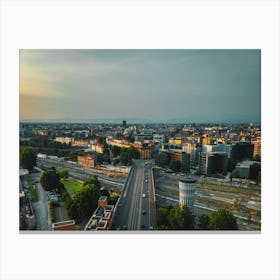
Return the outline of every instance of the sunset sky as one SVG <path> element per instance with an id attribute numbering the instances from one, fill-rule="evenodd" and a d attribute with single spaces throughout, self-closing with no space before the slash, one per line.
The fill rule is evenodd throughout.
<path id="1" fill-rule="evenodd" d="M 112 119 L 119 118 L 123 119 L 138 118 L 153 120 L 185 119 L 191 121 L 233 121 L 260 122 L 261 82 L 260 78 L 261 64 L 261 55 L 259 50 L 20 50 L 20 120 L 50 120 L 63 119 L 67 120 L 98 119 Z"/>

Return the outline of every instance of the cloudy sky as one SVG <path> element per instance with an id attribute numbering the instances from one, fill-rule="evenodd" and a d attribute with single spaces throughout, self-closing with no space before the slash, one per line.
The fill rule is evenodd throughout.
<path id="1" fill-rule="evenodd" d="M 137 118 L 154 120 L 184 119 L 188 121 L 220 121 L 233 121 L 260 122 L 260 107 L 261 95 L 260 74 L 261 68 L 260 63 L 261 57 L 259 50 L 20 50 L 20 120 L 43 120 L 68 119 L 72 120 L 93 119 L 133 119 Z"/>

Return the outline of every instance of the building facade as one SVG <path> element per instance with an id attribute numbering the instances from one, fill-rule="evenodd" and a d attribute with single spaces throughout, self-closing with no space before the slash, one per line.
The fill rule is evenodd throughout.
<path id="1" fill-rule="evenodd" d="M 179 202 L 181 206 L 185 205 L 191 210 L 193 209 L 195 198 L 196 181 L 195 177 L 188 176 L 187 178 L 180 178 L 178 182 L 179 182 Z"/>

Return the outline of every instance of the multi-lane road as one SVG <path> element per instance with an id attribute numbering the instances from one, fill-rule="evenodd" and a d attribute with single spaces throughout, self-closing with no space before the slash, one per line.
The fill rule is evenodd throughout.
<path id="1" fill-rule="evenodd" d="M 151 163 L 150 161 L 140 160 L 135 160 L 126 182 L 118 203 L 115 217 L 113 225 L 113 229 L 118 230 L 150 230 L 155 229 L 156 218 L 155 211 L 155 205 L 153 185 Z"/>

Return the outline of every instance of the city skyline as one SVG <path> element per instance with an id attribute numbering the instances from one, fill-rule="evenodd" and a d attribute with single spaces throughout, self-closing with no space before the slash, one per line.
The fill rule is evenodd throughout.
<path id="1" fill-rule="evenodd" d="M 20 50 L 20 120 L 74 120 L 99 120 L 136 119 L 152 121 L 162 121 L 217 122 L 251 122 L 260 123 L 261 113 L 260 50 Z"/>

